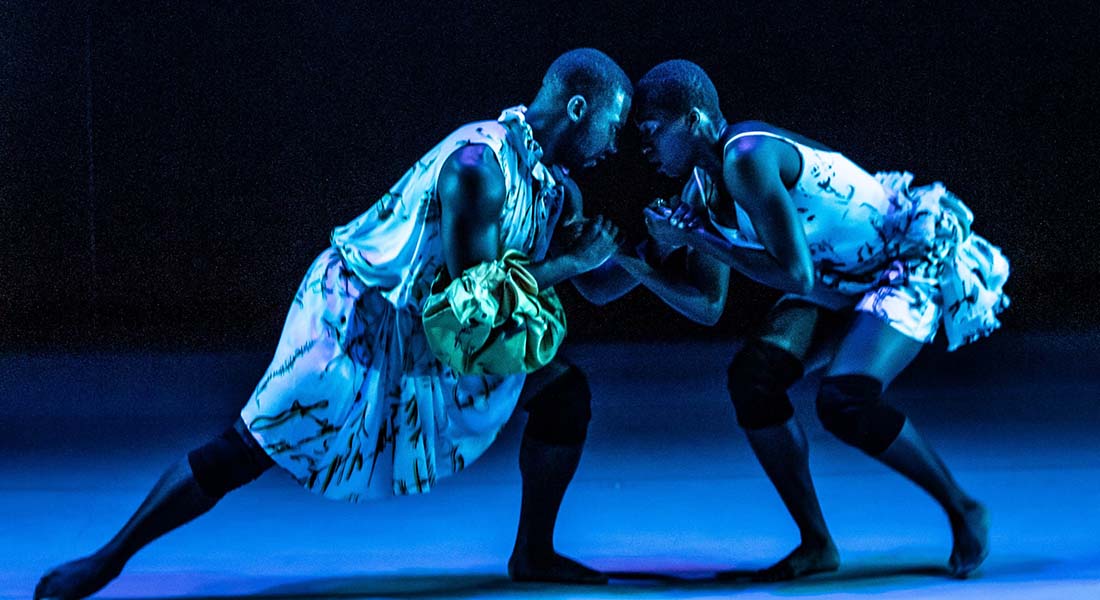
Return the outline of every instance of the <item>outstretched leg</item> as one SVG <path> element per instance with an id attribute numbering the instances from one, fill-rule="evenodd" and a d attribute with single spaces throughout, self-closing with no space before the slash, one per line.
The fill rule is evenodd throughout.
<path id="1" fill-rule="evenodd" d="M 775 565 L 759 571 L 726 571 L 718 573 L 719 579 L 747 578 L 759 581 L 776 581 L 836 570 L 839 565 L 839 556 L 823 517 L 809 469 L 807 438 L 794 416 L 794 411 L 787 395 L 787 389 L 803 375 L 803 361 L 809 352 L 817 323 L 819 309 L 801 302 L 786 301 L 776 306 L 771 313 L 762 336 L 746 343 L 730 365 L 728 384 L 739 424 L 744 428 L 753 451 L 799 529 L 801 541 L 798 547 Z"/>
<path id="2" fill-rule="evenodd" d="M 560 361 L 556 361 L 531 377 L 524 395 L 529 398 L 525 404 L 529 416 L 521 444 L 519 461 L 523 484 L 520 519 L 514 549 L 508 565 L 510 577 L 516 581 L 534 581 L 589 584 L 605 584 L 607 576 L 555 552 L 553 539 L 556 520 L 566 489 L 578 467 L 591 416 L 589 388 L 585 376 L 576 366 Z"/>
<path id="3" fill-rule="evenodd" d="M 988 554 L 988 513 L 984 507 L 962 490 L 943 463 L 903 413 L 881 401 L 884 388 L 917 356 L 923 344 L 902 334 L 874 316 L 860 313 L 842 343 L 822 383 L 818 398 L 818 412 L 824 426 L 840 439 L 877 459 L 917 484 L 936 500 L 945 511 L 953 530 L 954 544 L 949 566 L 954 575 L 964 577 L 977 568 Z"/>
<path id="4" fill-rule="evenodd" d="M 108 543 L 91 555 L 59 566 L 48 572 L 38 583 L 34 598 L 39 599 L 55 598 L 66 600 L 88 597 L 104 587 L 119 574 L 128 560 L 139 550 L 160 536 L 181 526 L 210 510 L 225 494 L 255 479 L 273 463 L 239 422 L 218 438 L 195 450 L 168 468 L 130 519 Z"/>

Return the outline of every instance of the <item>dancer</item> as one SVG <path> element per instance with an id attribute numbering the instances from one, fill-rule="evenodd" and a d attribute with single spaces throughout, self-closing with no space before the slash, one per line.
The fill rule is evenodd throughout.
<path id="1" fill-rule="evenodd" d="M 555 552 L 552 532 L 562 497 L 579 460 L 589 417 L 587 386 L 578 371 L 551 362 L 564 333 L 564 317 L 552 286 L 602 264 L 616 249 L 616 228 L 599 218 L 578 222 L 573 240 L 556 257 L 545 256 L 562 205 L 563 191 L 547 164 L 576 170 L 593 166 L 614 148 L 629 109 L 633 87 L 621 68 L 600 51 L 581 48 L 561 55 L 550 67 L 531 106 L 506 109 L 498 120 L 465 124 L 427 153 L 369 210 L 332 234 L 332 244 L 310 267 L 294 299 L 275 356 L 234 425 L 212 442 L 193 450 L 167 470 L 119 534 L 92 555 L 57 567 L 40 579 L 34 598 L 82 598 L 94 593 L 119 574 L 128 560 L 147 543 L 210 510 L 225 494 L 253 480 L 272 465 L 287 470 L 303 487 L 330 498 L 352 501 L 427 492 L 438 479 L 461 470 L 484 452 L 512 413 L 528 373 L 550 363 L 552 368 L 535 377 L 525 396 L 529 416 L 520 453 L 523 493 L 520 523 L 508 573 L 516 580 L 603 583 L 607 577 Z"/>
<path id="2" fill-rule="evenodd" d="M 808 467 L 808 445 L 787 396 L 787 389 L 803 376 L 811 348 L 832 334 L 837 345 L 817 393 L 816 411 L 827 431 L 899 472 L 929 493 L 945 510 L 955 539 L 949 562 L 951 573 L 962 578 L 978 567 L 988 553 L 988 511 L 962 489 L 906 416 L 882 400 L 885 389 L 933 338 L 942 318 L 951 350 L 999 328 L 996 315 L 1009 304 L 1001 289 L 1010 269 L 1000 251 L 970 230 L 972 215 L 962 202 L 939 184 L 913 188 L 911 173 L 868 173 L 842 155 L 812 140 L 761 122 L 727 123 L 720 109 L 716 89 L 701 67 L 678 59 L 656 66 L 638 82 L 635 119 L 643 135 L 643 153 L 662 172 L 673 177 L 693 176 L 705 180 L 712 191 L 701 205 L 654 206 L 646 211 L 651 236 L 669 245 L 688 245 L 769 286 L 787 292 L 773 308 L 757 334 L 737 353 L 728 370 L 728 387 L 738 417 L 753 450 L 800 530 L 801 544 L 778 563 L 751 576 L 759 580 L 782 580 L 838 569 L 839 555 L 820 509 Z M 822 324 L 832 312 L 851 315 L 844 328 L 834 332 Z"/>

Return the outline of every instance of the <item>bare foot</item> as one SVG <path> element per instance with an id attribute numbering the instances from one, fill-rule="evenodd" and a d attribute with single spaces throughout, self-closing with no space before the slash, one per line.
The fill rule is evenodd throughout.
<path id="1" fill-rule="evenodd" d="M 748 580 L 756 582 L 774 582 L 790 580 L 815 574 L 836 571 L 839 566 L 839 553 L 830 539 L 824 545 L 812 545 L 802 544 L 777 563 L 764 569 L 756 570 L 732 570 L 722 571 L 717 574 L 718 580 Z"/>
<path id="2" fill-rule="evenodd" d="M 113 564 L 108 560 L 97 555 L 92 555 L 87 557 L 66 563 L 53 569 L 43 576 L 35 588 L 34 600 L 56 599 L 61 600 L 75 600 L 92 595 L 104 587 L 121 573 L 121 566 Z"/>
<path id="3" fill-rule="evenodd" d="M 608 578 L 605 574 L 585 566 L 578 562 L 556 553 L 540 557 L 525 555 L 513 554 L 508 564 L 509 577 L 516 582 L 538 582 L 595 585 L 604 585 L 608 583 Z"/>
<path id="4" fill-rule="evenodd" d="M 961 513 L 950 517 L 954 541 L 953 548 L 949 563 L 951 574 L 958 578 L 965 578 L 980 566 L 987 556 L 989 551 L 989 515 L 987 509 L 979 503 L 972 501 L 966 505 Z"/>

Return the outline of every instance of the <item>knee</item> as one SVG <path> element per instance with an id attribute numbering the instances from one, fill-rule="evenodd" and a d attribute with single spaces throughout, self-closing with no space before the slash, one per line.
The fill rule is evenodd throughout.
<path id="1" fill-rule="evenodd" d="M 585 441 L 591 416 L 591 394 L 587 378 L 581 370 L 574 365 L 569 365 L 568 369 L 537 393 L 528 403 L 526 409 L 529 415 L 526 433 L 543 442 L 559 445 L 576 445 Z"/>
<path id="2" fill-rule="evenodd" d="M 187 458 L 196 482 L 203 493 L 214 499 L 220 499 L 230 492 L 256 479 L 274 463 L 254 439 L 239 419 L 235 424 L 213 440 L 189 453 Z"/>
<path id="3" fill-rule="evenodd" d="M 772 344 L 758 340 L 750 340 L 736 355 L 729 366 L 727 384 L 738 422 L 745 429 L 759 429 L 784 423 L 793 416 L 794 411 L 786 390 L 803 375 L 803 367 L 801 361 L 788 351 Z"/>
<path id="4" fill-rule="evenodd" d="M 873 456 L 880 454 L 896 439 L 905 422 L 905 416 L 882 401 L 882 384 L 877 379 L 862 375 L 842 375 L 827 377 L 823 380 L 817 398 L 816 406 L 818 416 L 825 429 L 846 443 L 860 449 Z"/>

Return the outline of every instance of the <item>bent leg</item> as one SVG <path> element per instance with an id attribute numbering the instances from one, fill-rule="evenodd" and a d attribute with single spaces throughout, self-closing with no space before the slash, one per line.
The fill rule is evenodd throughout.
<path id="1" fill-rule="evenodd" d="M 823 425 L 838 438 L 870 455 L 914 482 L 937 501 L 948 516 L 954 536 L 954 546 L 950 561 L 951 572 L 957 576 L 966 576 L 981 564 L 988 552 L 988 515 L 986 509 L 962 490 L 942 461 L 903 413 L 883 402 L 882 395 L 885 387 L 917 356 L 923 344 L 896 331 L 883 321 L 869 314 L 859 314 L 828 370 L 818 395 L 817 408 Z"/>
<path id="2" fill-rule="evenodd" d="M 555 552 L 553 539 L 556 521 L 565 492 L 575 473 L 581 457 L 591 415 L 590 401 L 591 396 L 586 377 L 580 369 L 561 358 L 528 377 L 521 400 L 529 414 L 521 444 L 519 461 L 523 484 L 520 516 L 515 545 L 509 563 L 509 576 L 516 581 L 537 581 L 567 583 L 602 584 L 607 582 L 607 576 Z"/>
<path id="3" fill-rule="evenodd" d="M 252 481 L 273 464 L 239 421 L 213 441 L 191 452 L 168 468 L 130 519 L 110 541 L 92 555 L 59 566 L 47 573 L 39 582 L 35 591 L 35 599 L 57 598 L 67 600 L 89 596 L 103 588 L 120 573 L 128 560 L 139 550 L 160 536 L 181 526 L 208 511 L 228 492 Z"/>
<path id="4" fill-rule="evenodd" d="M 809 470 L 807 441 L 803 430 L 795 418 L 787 393 L 788 388 L 803 376 L 803 361 L 812 346 L 820 309 L 804 302 L 788 301 L 779 304 L 773 309 L 759 338 L 748 341 L 730 364 L 728 384 L 740 425 L 744 428 L 751 448 L 799 529 L 801 541 L 798 548 L 770 568 L 752 572 L 728 571 L 719 573 L 719 578 L 739 578 L 745 576 L 761 581 L 783 580 L 838 569 L 839 557 L 824 519 Z"/>

